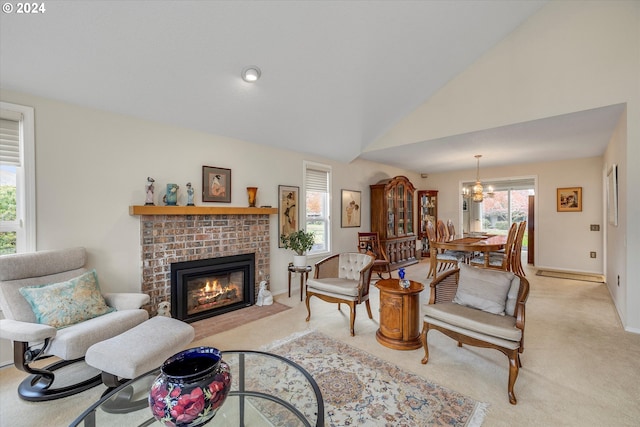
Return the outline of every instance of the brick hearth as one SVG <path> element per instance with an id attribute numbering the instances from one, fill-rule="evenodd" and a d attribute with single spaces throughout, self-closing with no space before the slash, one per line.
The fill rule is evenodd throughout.
<path id="1" fill-rule="evenodd" d="M 255 253 L 255 264 L 256 296 L 259 289 L 258 284 L 261 280 L 268 280 L 270 272 L 269 239 L 269 214 L 230 214 L 226 215 L 140 215 L 140 222 L 142 253 L 142 292 L 147 293 L 151 298 L 149 305 L 144 307 L 154 316 L 159 302 L 170 301 L 171 286 L 170 279 L 170 263 L 249 253 Z"/>

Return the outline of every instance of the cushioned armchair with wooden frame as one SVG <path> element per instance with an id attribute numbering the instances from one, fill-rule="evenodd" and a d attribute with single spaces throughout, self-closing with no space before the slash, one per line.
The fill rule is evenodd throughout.
<path id="1" fill-rule="evenodd" d="M 149 295 L 134 293 L 100 294 L 95 271 L 86 269 L 86 252 L 84 247 L 0 256 L 0 305 L 6 318 L 0 321 L 0 337 L 13 341 L 15 367 L 30 374 L 19 386 L 18 393 L 22 399 L 30 401 L 44 401 L 70 396 L 102 383 L 99 370 L 73 384 L 63 377 L 59 383 L 55 381 L 56 371 L 64 367 L 83 360 L 88 348 L 94 344 L 120 334 L 149 319 L 147 311 L 138 308 L 149 301 Z M 43 368 L 30 366 L 34 361 L 56 355 L 60 360 Z"/>
<path id="2" fill-rule="evenodd" d="M 372 268 L 374 264 L 374 256 L 358 253 L 343 253 L 330 256 L 316 263 L 315 268 L 314 278 L 307 281 L 306 304 L 308 315 L 306 322 L 311 319 L 310 298 L 314 296 L 326 302 L 338 304 L 338 311 L 341 303 L 347 304 L 350 308 L 350 335 L 355 336 L 354 329 L 356 314 L 356 306 L 364 302 L 370 319 L 373 319 L 369 301 L 369 291 Z"/>
<path id="3" fill-rule="evenodd" d="M 509 361 L 508 395 L 510 403 L 516 404 L 517 400 L 514 393 L 514 387 L 521 364 L 520 354 L 524 349 L 525 305 L 529 294 L 529 284 L 526 279 L 509 272 L 472 267 L 462 263 L 459 269 L 447 271 L 430 283 L 430 295 L 429 304 L 423 306 L 424 316 L 424 323 L 421 337 L 425 353 L 422 364 L 426 364 L 429 359 L 427 335 L 430 330 L 435 329 L 457 341 L 460 348 L 464 344 L 479 347 L 497 349 L 507 356 Z"/>

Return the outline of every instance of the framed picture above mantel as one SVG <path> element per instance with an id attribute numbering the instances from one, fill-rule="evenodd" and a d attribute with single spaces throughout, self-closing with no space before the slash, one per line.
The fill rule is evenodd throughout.
<path id="1" fill-rule="evenodd" d="M 216 202 L 231 203 L 231 169 L 208 166 L 203 166 L 203 179 L 202 202 Z"/>

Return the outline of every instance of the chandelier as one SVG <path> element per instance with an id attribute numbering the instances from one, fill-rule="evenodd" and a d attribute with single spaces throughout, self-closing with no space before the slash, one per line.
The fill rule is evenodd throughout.
<path id="1" fill-rule="evenodd" d="M 475 185 L 472 188 L 472 200 L 475 202 L 482 202 L 483 200 L 483 187 L 479 177 L 479 165 L 480 159 L 483 155 L 474 155 L 477 160 L 477 172 Z"/>
<path id="2" fill-rule="evenodd" d="M 471 190 L 465 187 L 462 190 L 462 196 L 465 198 L 472 198 L 473 201 L 478 203 L 483 202 L 484 195 L 483 192 L 484 189 L 479 177 L 479 162 L 482 155 L 474 155 L 477 160 L 477 168 L 476 181 Z M 492 197 L 494 195 L 492 187 L 489 187 L 489 193 L 487 193 L 487 196 Z"/>

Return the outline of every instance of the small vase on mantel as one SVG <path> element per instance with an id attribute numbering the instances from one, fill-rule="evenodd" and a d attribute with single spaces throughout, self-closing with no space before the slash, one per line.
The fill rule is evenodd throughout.
<path id="1" fill-rule="evenodd" d="M 167 206 L 177 206 L 178 191 L 179 187 L 177 184 L 175 184 L 169 183 L 171 184 L 167 184 L 167 190 L 164 199 Z"/>
<path id="2" fill-rule="evenodd" d="M 247 190 L 249 207 L 255 207 L 256 205 L 256 197 L 258 189 L 257 187 L 247 187 Z"/>

